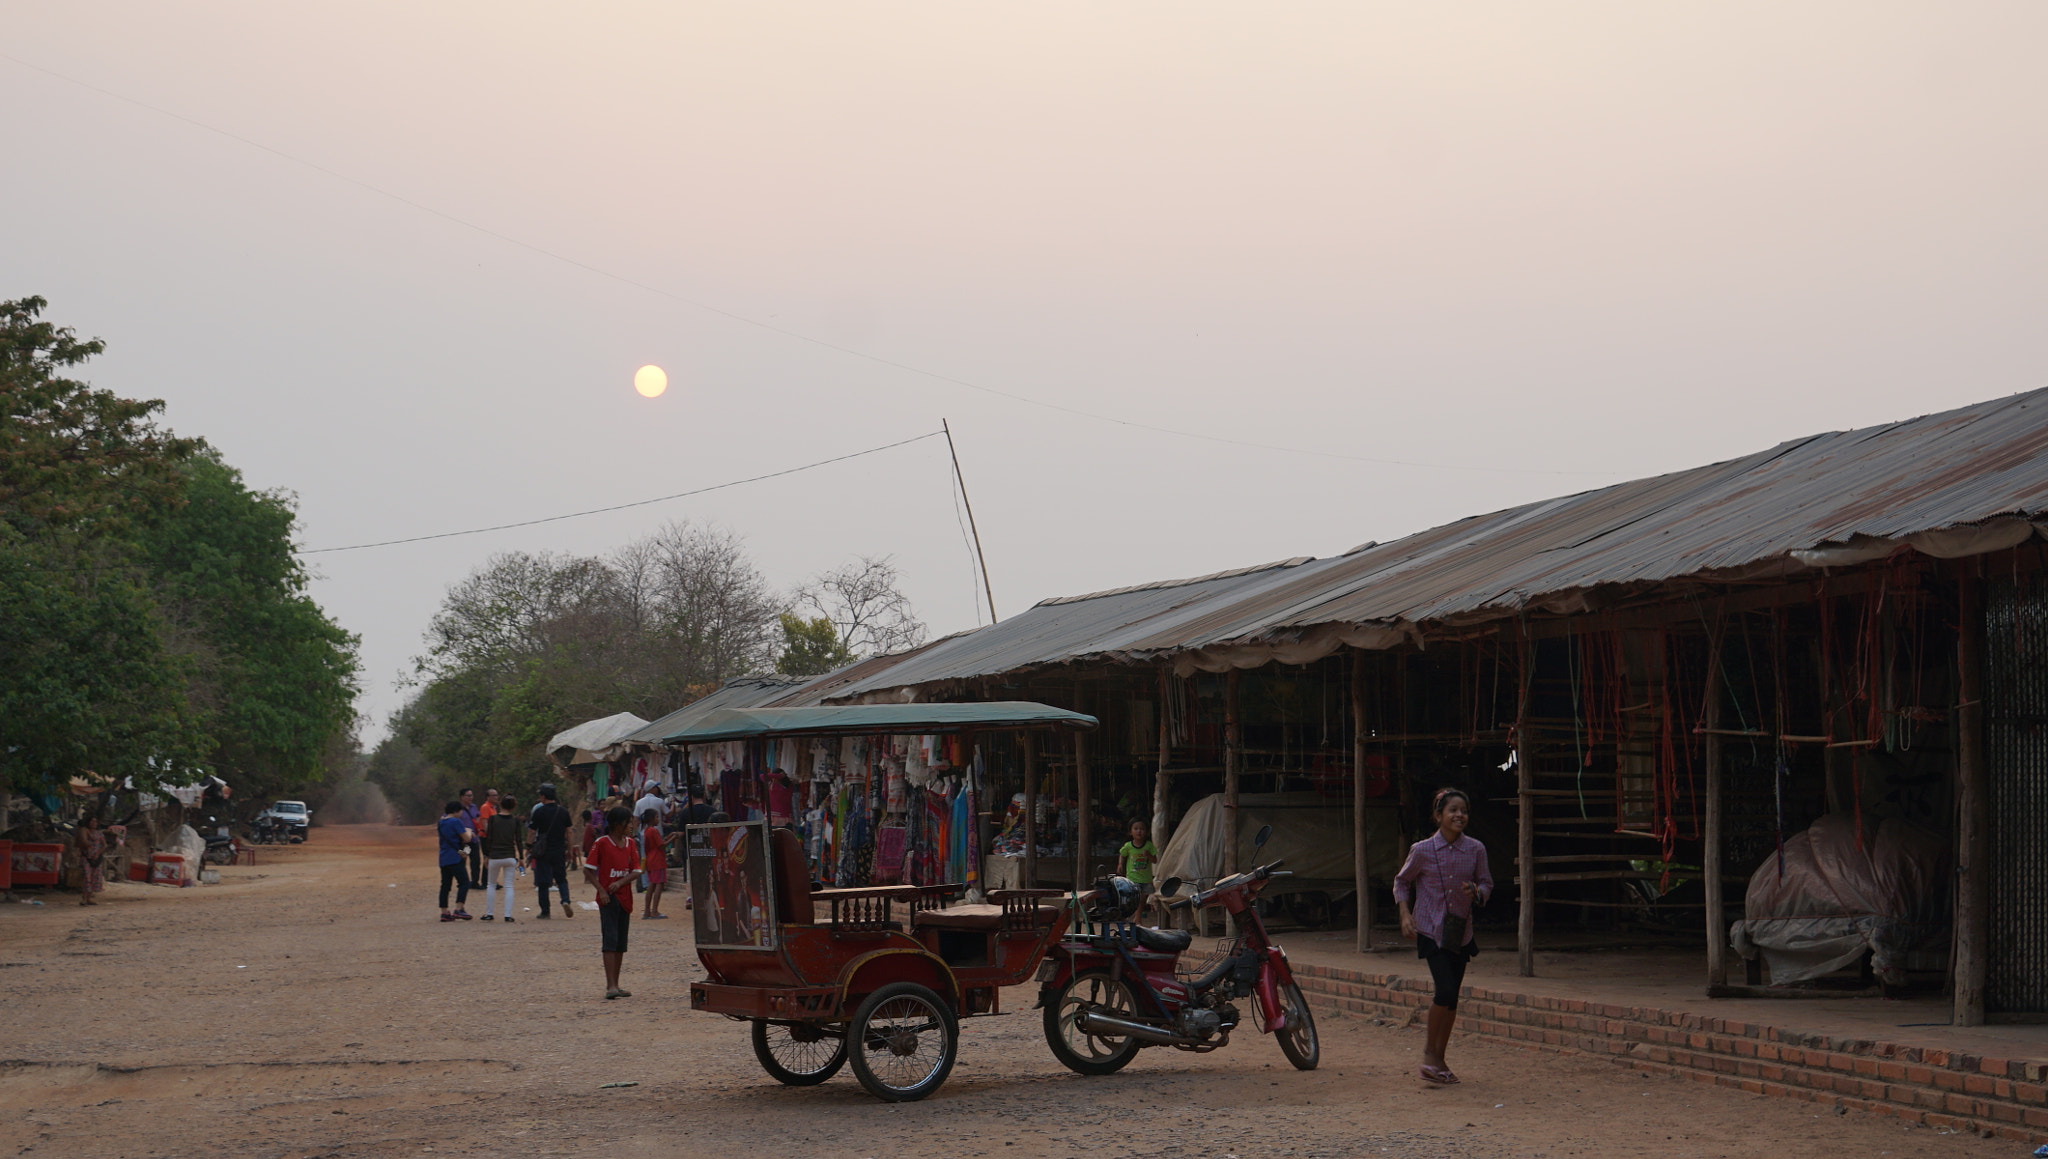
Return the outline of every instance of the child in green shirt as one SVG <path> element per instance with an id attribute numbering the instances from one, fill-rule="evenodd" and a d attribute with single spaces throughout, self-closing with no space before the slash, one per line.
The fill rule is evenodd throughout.
<path id="1" fill-rule="evenodd" d="M 1134 820 L 1130 827 L 1130 840 L 1119 849 L 1118 873 L 1140 887 L 1143 894 L 1149 895 L 1153 888 L 1153 868 L 1160 854 L 1159 848 L 1150 841 L 1148 824 L 1142 820 Z"/>

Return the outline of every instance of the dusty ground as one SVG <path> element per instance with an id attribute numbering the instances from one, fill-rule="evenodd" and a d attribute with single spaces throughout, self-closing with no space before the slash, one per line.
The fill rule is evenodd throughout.
<path id="1" fill-rule="evenodd" d="M 1605 1063 L 1455 1040 L 1452 1057 L 1465 1085 L 1433 1090 L 1412 1077 L 1420 1033 L 1323 1014 L 1323 1068 L 1296 1073 L 1271 1042 L 1253 1033 L 1209 1056 L 1150 1050 L 1120 1076 L 1083 1079 L 1053 1062 L 1022 990 L 1005 998 L 1018 1015 L 963 1023 L 961 1060 L 949 1083 L 927 1102 L 890 1106 L 867 1097 L 847 1072 L 820 1088 L 783 1089 L 758 1071 L 741 1025 L 686 1010 L 686 981 L 699 975 L 686 917 L 636 925 L 625 978 L 633 999 L 603 1002 L 594 915 L 512 925 L 436 922 L 432 836 L 425 829 L 319 828 L 309 846 L 264 854 L 259 867 L 227 869 L 224 885 L 182 891 L 120 883 L 97 910 L 53 894 L 50 906 L 0 905 L 0 1154 L 67 1156 L 810 1155 L 826 1159 L 1001 1156 L 1337 1159 L 1352 1156 L 2012 1156 L 2023 1148 L 1667 1080 L 1648 1079 Z"/>

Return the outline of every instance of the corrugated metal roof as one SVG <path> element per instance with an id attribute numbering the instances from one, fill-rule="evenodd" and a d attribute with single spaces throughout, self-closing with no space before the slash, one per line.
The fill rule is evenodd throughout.
<path id="1" fill-rule="evenodd" d="M 1099 723 L 1095 717 L 1034 702 L 998 701 L 975 703 L 844 705 L 827 707 L 728 709 L 710 711 L 663 738 L 667 744 L 683 745 L 768 736 L 844 736 L 946 733 L 979 728 L 1012 729 L 1047 727 L 1094 729 Z"/>
<path id="2" fill-rule="evenodd" d="M 1227 645 L 1289 639 L 1322 625 L 1443 625 L 1497 618 L 1531 607 L 1570 611 L 1679 578 L 1722 579 L 1803 572 L 1791 553 L 1862 537 L 1889 540 L 2048 509 L 2048 390 L 2029 392 L 1899 423 L 1801 438 L 1742 458 L 1472 517 L 1328 560 L 1299 560 L 1206 579 L 1046 601 L 1008 621 L 956 637 L 831 692 L 834 699 L 1090 659 L 1141 659 Z"/>
<path id="3" fill-rule="evenodd" d="M 788 694 L 811 682 L 814 678 L 771 675 L 733 677 L 707 695 L 636 730 L 622 739 L 625 743 L 660 744 L 663 737 L 682 730 L 694 721 L 721 710 L 759 707 Z"/>

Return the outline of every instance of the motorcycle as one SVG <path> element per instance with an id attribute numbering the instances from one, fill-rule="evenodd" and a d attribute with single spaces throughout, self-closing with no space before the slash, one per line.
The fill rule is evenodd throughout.
<path id="1" fill-rule="evenodd" d="M 235 859 L 236 843 L 227 826 L 222 825 L 204 837 L 205 846 L 202 856 L 202 862 L 207 864 L 222 865 L 232 864 Z"/>
<path id="2" fill-rule="evenodd" d="M 286 840 L 286 826 L 273 817 L 266 815 L 257 818 L 253 825 L 253 841 L 257 844 L 283 844 Z"/>
<path id="3" fill-rule="evenodd" d="M 1284 1055 L 1299 1070 L 1313 1070 L 1319 1062 L 1319 1042 L 1313 1016 L 1282 949 L 1270 940 L 1254 902 L 1268 880 L 1289 875 L 1278 860 L 1226 878 L 1185 898 L 1176 898 L 1181 882 L 1171 877 L 1160 888 L 1170 910 L 1219 903 L 1231 917 L 1237 934 L 1189 970 L 1179 969 L 1180 955 L 1193 941 L 1190 931 L 1152 929 L 1129 921 L 1142 897 L 1136 886 L 1118 877 L 1099 882 L 1088 897 L 1088 913 L 1100 926 L 1100 933 L 1067 935 L 1039 969 L 1045 1038 L 1056 1058 L 1076 1073 L 1102 1075 L 1122 1069 L 1146 1046 L 1165 1046 L 1201 1054 L 1225 1047 L 1244 1017 L 1233 1000 L 1250 998 L 1258 1030 L 1274 1035 Z M 1271 826 L 1262 827 L 1254 839 L 1255 851 L 1271 837 Z"/>

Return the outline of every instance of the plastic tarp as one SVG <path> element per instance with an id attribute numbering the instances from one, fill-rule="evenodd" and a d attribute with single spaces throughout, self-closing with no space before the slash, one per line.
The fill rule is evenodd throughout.
<path id="1" fill-rule="evenodd" d="M 1197 802 L 1177 824 L 1153 871 L 1155 883 L 1175 875 L 1189 882 L 1209 882 L 1226 875 L 1228 843 L 1235 840 L 1240 870 L 1284 857 L 1287 869 L 1301 879 L 1355 881 L 1353 812 L 1350 804 L 1334 804 L 1316 793 L 1241 794 L 1233 835 L 1223 794 L 1212 795 Z M 1398 808 L 1391 802 L 1385 805 L 1367 804 L 1368 869 L 1374 878 L 1389 881 L 1399 869 L 1403 855 L 1398 828 Z M 1273 825 L 1273 834 L 1264 848 L 1254 852 L 1253 837 L 1265 824 Z"/>
<path id="2" fill-rule="evenodd" d="M 617 754 L 612 751 L 616 745 L 650 723 L 631 713 L 621 713 L 580 724 L 557 734 L 548 742 L 546 751 L 565 766 L 592 763 L 613 759 Z"/>
<path id="3" fill-rule="evenodd" d="M 1948 849 L 1945 837 L 1896 818 L 1885 818 L 1857 849 L 1854 819 L 1831 813 L 1784 842 L 1782 876 L 1775 851 L 1753 874 L 1746 895 L 1745 918 L 1731 927 L 1731 946 L 1746 959 L 1762 954 L 1774 985 L 1810 980 L 1853 964 L 1867 949 L 1875 971 L 1901 982 L 1903 969 L 1942 969 L 1948 957 L 1949 901 Z"/>

